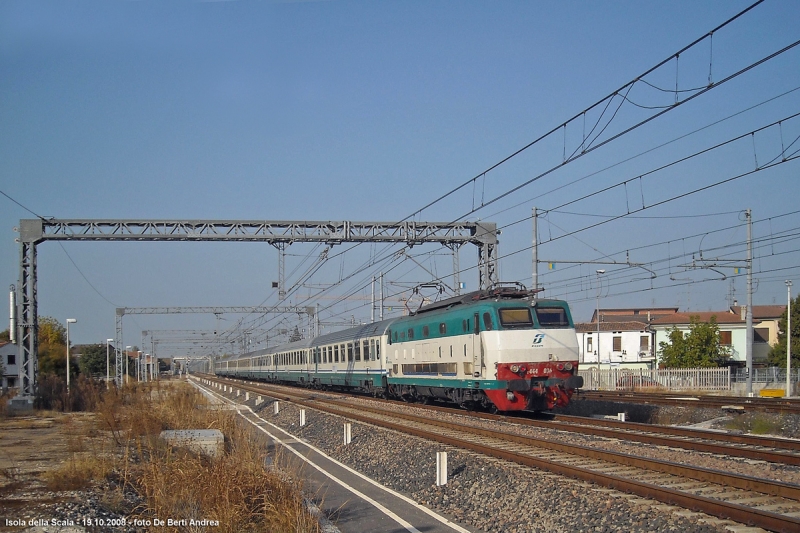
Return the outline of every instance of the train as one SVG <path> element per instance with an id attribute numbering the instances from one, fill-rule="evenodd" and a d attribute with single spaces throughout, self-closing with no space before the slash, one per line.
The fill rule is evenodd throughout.
<path id="1" fill-rule="evenodd" d="M 442 401 L 454 403 L 466 409 L 496 412 L 521 411 L 545 411 L 568 405 L 573 392 L 583 386 L 583 378 L 578 375 L 578 347 L 574 324 L 567 301 L 537 298 L 536 293 L 521 286 L 503 287 L 477 291 L 431 303 L 406 316 L 392 318 L 217 361 L 213 368 L 218 376 L 305 386 L 317 389 L 354 391 L 412 402 Z"/>

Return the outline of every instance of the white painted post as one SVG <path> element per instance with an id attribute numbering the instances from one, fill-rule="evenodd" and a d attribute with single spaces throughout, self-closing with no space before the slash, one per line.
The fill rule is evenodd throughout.
<path id="1" fill-rule="evenodd" d="M 245 392 L 245 401 L 249 401 L 250 399 L 250 394 L 249 392 Z"/>
<path id="2" fill-rule="evenodd" d="M 618 420 L 624 422 L 626 421 L 626 414 L 623 412 L 619 413 L 618 414 Z"/>
<path id="3" fill-rule="evenodd" d="M 261 405 L 259 404 L 263 403 L 262 397 L 259 395 L 256 400 L 256 406 Z"/>
<path id="4" fill-rule="evenodd" d="M 241 390 L 240 389 L 236 389 L 236 395 L 238 398 L 241 394 Z"/>
<path id="5" fill-rule="evenodd" d="M 351 423 L 344 423 L 344 445 L 347 445 L 351 443 L 352 433 Z"/>
<path id="6" fill-rule="evenodd" d="M 447 452 L 437 452 L 436 457 L 436 486 L 442 486 L 447 484 Z"/>
<path id="7" fill-rule="evenodd" d="M 300 412 L 300 427 L 305 426 L 306 422 L 306 413 L 305 409 L 301 409 Z"/>
<path id="8" fill-rule="evenodd" d="M 223 385 L 223 392 L 227 392 L 227 385 Z"/>
<path id="9" fill-rule="evenodd" d="M 275 415 L 279 414 L 279 402 L 277 401 L 275 401 L 273 405 L 274 413 Z"/>

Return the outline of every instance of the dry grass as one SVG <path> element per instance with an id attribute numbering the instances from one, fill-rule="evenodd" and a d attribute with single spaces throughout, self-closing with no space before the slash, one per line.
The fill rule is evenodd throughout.
<path id="1" fill-rule="evenodd" d="M 116 452 L 103 454 L 114 458 L 113 468 L 108 470 L 103 462 L 94 462 L 88 457 L 99 453 L 86 454 L 86 439 L 68 443 L 74 455 L 58 473 L 53 473 L 51 482 L 60 486 L 90 482 L 94 479 L 112 476 L 121 481 L 123 486 L 133 487 L 144 502 L 136 512 L 138 519 L 187 520 L 187 526 L 153 528 L 159 531 L 193 531 L 198 529 L 188 525 L 188 520 L 217 520 L 220 526 L 212 528 L 218 533 L 251 532 L 319 532 L 320 526 L 304 507 L 301 484 L 291 476 L 265 466 L 268 460 L 266 449 L 250 431 L 237 421 L 235 413 L 208 408 L 202 395 L 185 383 L 161 384 L 139 384 L 106 393 L 96 402 L 98 426 L 116 445 Z M 225 436 L 225 451 L 215 458 L 168 446 L 157 436 L 164 429 L 219 429 Z M 120 500 L 120 496 L 109 495 L 109 503 Z"/>
<path id="2" fill-rule="evenodd" d="M 103 480 L 111 474 L 114 465 L 111 459 L 107 457 L 100 457 L 87 453 L 72 455 L 60 468 L 44 472 L 41 477 L 49 490 L 54 491 L 79 490 L 89 487 L 93 481 Z"/>

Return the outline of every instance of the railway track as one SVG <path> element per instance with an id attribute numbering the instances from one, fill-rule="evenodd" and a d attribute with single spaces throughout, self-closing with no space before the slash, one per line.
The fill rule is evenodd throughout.
<path id="1" fill-rule="evenodd" d="M 699 408 L 716 408 L 731 407 L 746 411 L 776 412 L 786 414 L 800 414 L 800 399 L 774 398 L 762 398 L 758 397 L 748 398 L 729 396 L 696 395 L 676 393 L 658 393 L 623 391 L 603 391 L 581 390 L 572 400 L 580 400 L 619 402 L 639 404 L 670 405 Z"/>
<path id="2" fill-rule="evenodd" d="M 308 391 L 250 384 L 229 380 L 215 380 L 243 390 L 292 402 L 307 407 L 479 453 L 538 468 L 674 505 L 774 531 L 800 531 L 800 485 L 762 479 L 577 445 L 443 420 L 432 419 L 429 415 L 403 412 L 381 406 L 354 405 L 351 400 L 335 399 L 326 394 L 323 402 L 317 394 Z"/>

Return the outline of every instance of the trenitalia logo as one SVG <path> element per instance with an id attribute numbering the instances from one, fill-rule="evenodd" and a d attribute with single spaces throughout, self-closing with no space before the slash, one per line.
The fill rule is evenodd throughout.
<path id="1" fill-rule="evenodd" d="M 543 345 L 544 337 L 545 339 L 545 334 L 541 333 L 537 333 L 539 334 L 536 334 L 533 340 L 532 346 L 534 347 L 538 347 Z"/>

